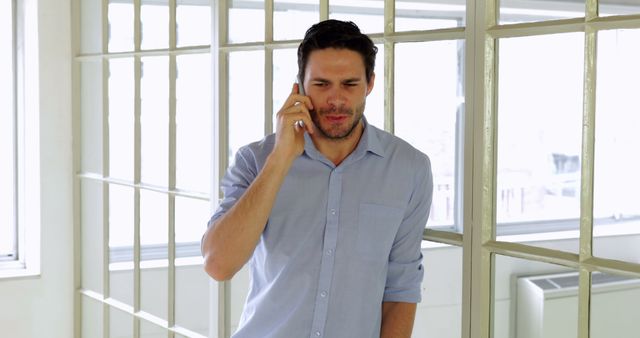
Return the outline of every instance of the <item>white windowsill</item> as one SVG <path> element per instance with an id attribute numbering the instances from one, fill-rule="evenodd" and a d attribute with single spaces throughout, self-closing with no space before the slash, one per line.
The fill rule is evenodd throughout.
<path id="1" fill-rule="evenodd" d="M 24 263 L 15 261 L 10 261 L 8 262 L 0 262 L 0 280 L 3 280 L 17 278 L 24 278 L 39 277 L 41 272 L 35 269 L 30 269 L 26 268 Z"/>
<path id="2" fill-rule="evenodd" d="M 203 258 L 199 256 L 195 256 L 193 257 L 183 257 L 175 259 L 175 266 L 178 267 L 197 266 L 203 264 Z M 159 259 L 157 260 L 149 260 L 141 261 L 140 266 L 141 270 L 168 268 L 168 261 L 165 259 Z M 134 266 L 133 262 L 120 262 L 109 264 L 109 271 L 128 271 L 133 270 Z"/>

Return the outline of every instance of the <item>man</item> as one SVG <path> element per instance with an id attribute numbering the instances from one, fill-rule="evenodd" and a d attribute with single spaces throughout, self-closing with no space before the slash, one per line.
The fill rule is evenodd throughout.
<path id="1" fill-rule="evenodd" d="M 422 231 L 427 221 L 432 195 L 432 174 L 428 157 L 398 138 L 368 124 L 363 116 L 366 98 L 373 88 L 375 77 L 373 70 L 377 48 L 353 23 L 330 20 L 311 26 L 298 49 L 299 84 L 294 84 L 290 95 L 277 115 L 276 133 L 240 149 L 221 184 L 224 198 L 210 221 L 202 243 L 206 271 L 217 280 L 228 280 L 248 262 L 251 272 L 250 290 L 235 338 L 298 337 L 364 338 L 373 337 L 411 337 L 417 302 L 421 300 L 420 286 L 423 276 L 421 246 Z M 301 85 L 308 96 L 298 94 Z"/>

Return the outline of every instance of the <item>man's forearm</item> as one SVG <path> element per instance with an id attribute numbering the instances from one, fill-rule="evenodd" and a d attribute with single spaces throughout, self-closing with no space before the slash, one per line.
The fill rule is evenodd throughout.
<path id="1" fill-rule="evenodd" d="M 217 280 L 226 280 L 231 278 L 247 261 L 253 252 L 265 227 L 278 192 L 291 164 L 286 161 L 270 156 L 264 167 L 239 200 L 228 212 L 209 227 L 204 236 L 202 249 L 207 273 Z"/>
<path id="2" fill-rule="evenodd" d="M 410 338 L 412 333 L 416 310 L 417 305 L 414 303 L 392 302 L 383 302 L 382 307 L 382 321 L 380 338 Z"/>

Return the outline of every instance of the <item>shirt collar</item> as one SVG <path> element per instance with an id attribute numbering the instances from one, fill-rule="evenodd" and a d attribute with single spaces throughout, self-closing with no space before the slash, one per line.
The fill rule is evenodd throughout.
<path id="1" fill-rule="evenodd" d="M 368 152 L 375 154 L 381 157 L 385 157 L 385 153 L 380 140 L 379 135 L 380 131 L 376 128 L 368 123 L 364 115 L 362 119 L 364 129 L 358 144 L 352 153 L 347 157 L 357 161 Z M 320 160 L 325 158 L 316 148 L 308 133 L 304 133 L 305 141 L 304 153 L 311 158 L 316 160 Z"/>

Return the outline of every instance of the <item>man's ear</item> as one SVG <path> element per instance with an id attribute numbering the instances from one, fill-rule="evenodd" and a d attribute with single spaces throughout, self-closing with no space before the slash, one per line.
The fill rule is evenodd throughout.
<path id="1" fill-rule="evenodd" d="M 367 84 L 367 91 L 366 95 L 368 96 L 370 94 L 374 87 L 375 77 L 375 72 L 373 72 L 370 79 Z"/>

